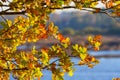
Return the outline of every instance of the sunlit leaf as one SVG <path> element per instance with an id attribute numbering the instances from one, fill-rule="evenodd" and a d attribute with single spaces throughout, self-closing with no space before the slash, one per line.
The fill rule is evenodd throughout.
<path id="1" fill-rule="evenodd" d="M 62 41 L 61 42 L 65 40 L 65 37 L 61 34 L 59 32 L 58 36 L 58 40 Z"/>
<path id="2" fill-rule="evenodd" d="M 69 76 L 73 76 L 73 70 L 70 70 L 68 73 Z"/>
<path id="3" fill-rule="evenodd" d="M 40 77 L 44 75 L 43 74 L 40 69 L 41 68 L 35 68 L 35 75 L 36 77 Z"/>
<path id="4" fill-rule="evenodd" d="M 102 43 L 101 40 L 101 35 L 91 36 L 88 37 L 88 39 L 87 46 L 83 44 L 84 45 L 78 44 L 72 45 L 69 37 L 65 37 L 64 35 L 59 32 L 58 28 L 50 18 L 50 14 L 57 9 L 61 9 L 74 8 L 84 10 L 88 8 L 92 8 L 93 12 L 99 13 L 103 9 L 99 8 L 95 8 L 96 6 L 99 2 L 98 1 L 88 0 L 80 0 L 82 1 L 76 0 L 25 0 L 1 0 L 0 5 L 1 8 L 0 15 L 4 15 L 6 16 L 1 16 L 1 19 L 5 21 L 0 21 L 0 27 L 1 25 L 0 32 L 0 75 L 2 75 L 3 79 L 8 80 L 9 80 L 10 76 L 10 73 L 14 77 L 19 80 L 31 80 L 36 79 L 40 80 L 40 79 L 43 75 L 42 71 L 46 69 L 51 71 L 52 73 L 52 80 L 64 80 L 64 74 L 68 73 L 69 76 L 73 76 L 74 69 L 73 68 L 74 64 L 71 60 L 70 56 L 76 56 L 80 58 L 80 61 L 77 63 L 80 65 L 86 65 L 91 68 L 99 62 L 95 57 L 91 56 L 88 54 L 89 50 L 93 50 L 98 51 Z M 105 0 L 101 0 L 102 3 L 107 7 L 104 11 L 112 7 L 113 11 L 112 13 L 116 16 L 119 16 L 119 10 L 118 12 L 119 6 L 119 0 L 115 1 L 111 0 L 107 1 Z M 56 42 L 52 41 L 55 43 L 50 43 L 52 42 L 48 40 L 54 38 Z M 44 40 L 48 41 L 49 44 L 45 45 L 44 44 Z M 11 15 L 15 15 L 13 20 Z M 71 3 L 72 1 L 72 5 L 74 4 L 75 5 L 71 7 Z M 53 61 L 54 57 L 57 60 Z"/>
<path id="5" fill-rule="evenodd" d="M 89 36 L 88 39 L 89 42 L 92 42 L 93 40 L 92 36 Z"/>
<path id="6" fill-rule="evenodd" d="M 86 58 L 87 54 L 86 53 L 82 53 L 80 54 L 79 55 L 82 60 L 84 60 Z"/>
<path id="7" fill-rule="evenodd" d="M 78 50 L 78 44 L 75 44 L 73 47 L 72 45 L 73 49 Z"/>
<path id="8" fill-rule="evenodd" d="M 97 2 L 92 2 L 91 7 L 97 7 L 95 6 L 99 3 Z"/>
<path id="9" fill-rule="evenodd" d="M 42 55 L 42 59 L 41 59 L 43 63 L 43 64 L 47 65 L 49 61 L 48 50 L 46 49 L 41 49 Z"/>
<path id="10" fill-rule="evenodd" d="M 80 60 L 78 64 L 81 65 L 85 65 L 86 63 L 85 62 Z"/>

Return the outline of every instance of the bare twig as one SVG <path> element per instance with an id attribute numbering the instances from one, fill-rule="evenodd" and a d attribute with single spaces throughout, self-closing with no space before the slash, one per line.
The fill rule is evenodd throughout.
<path id="1" fill-rule="evenodd" d="M 46 69 L 47 68 L 54 63 L 60 60 L 61 59 L 56 59 L 56 60 L 44 67 L 41 69 Z"/>
<path id="2" fill-rule="evenodd" d="M 1 17 L 6 23 L 7 21 L 3 15 L 1 15 Z"/>

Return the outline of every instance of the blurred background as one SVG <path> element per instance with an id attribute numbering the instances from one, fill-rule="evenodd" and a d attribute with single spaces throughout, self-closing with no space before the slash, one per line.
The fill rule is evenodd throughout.
<path id="1" fill-rule="evenodd" d="M 56 26 L 58 26 L 60 30 L 61 33 L 65 36 L 66 36 L 70 37 L 72 45 L 73 44 L 77 43 L 79 44 L 83 44 L 87 41 L 87 37 L 90 35 L 95 35 L 100 34 L 103 36 L 102 41 L 103 43 L 100 49 L 101 50 L 97 52 L 91 51 L 89 52 L 90 54 L 95 56 L 100 62 L 100 63 L 91 69 L 86 66 L 73 66 L 77 69 L 72 77 L 69 77 L 66 73 L 64 77 L 65 79 L 66 80 L 112 80 L 112 78 L 120 78 L 120 19 L 118 18 L 111 17 L 105 14 L 100 13 L 96 14 L 91 13 L 89 12 L 76 10 L 70 9 L 72 10 L 58 10 L 51 14 L 50 15 L 50 20 L 47 22 L 54 22 Z M 42 47 L 48 47 L 55 43 L 59 42 L 57 41 L 52 38 L 48 39 L 50 40 L 42 40 L 35 43 L 27 43 L 23 45 L 19 46 L 18 45 L 18 50 L 31 50 L 31 47 L 35 45 L 39 49 Z M 44 70 L 44 75 L 41 80 L 51 80 L 51 72 Z M 4 16 L 8 19 L 12 19 L 16 16 L 15 15 L 13 16 Z M 78 62 L 80 60 L 76 58 L 72 58 L 73 63 L 74 62 Z M 14 80 L 11 75 L 11 80 Z M 3 21 L 1 17 L 0 20 L 1 21 Z M 1 25 L 0 27 L 2 27 Z"/>
<path id="2" fill-rule="evenodd" d="M 86 42 L 88 36 L 91 35 L 95 35 L 100 34 L 103 36 L 102 41 L 103 43 L 100 49 L 101 50 L 97 52 L 91 51 L 89 53 L 99 59 L 100 63 L 91 69 L 86 66 L 74 66 L 76 69 L 74 76 L 72 77 L 67 76 L 67 73 L 65 76 L 65 80 L 112 80 L 112 78 L 120 78 L 120 18 L 117 18 L 111 17 L 105 14 L 97 13 L 99 14 L 94 14 L 89 12 L 83 11 L 74 10 L 70 9 L 72 10 L 58 10 L 50 15 L 50 22 L 53 21 L 57 27 L 58 25 L 60 30 L 60 31 L 63 35 L 68 36 L 72 39 L 71 40 L 72 44 L 76 43 L 83 44 Z M 43 77 L 43 79 L 41 80 L 50 80 L 50 77 L 49 72 L 47 72 L 45 71 L 47 77 Z M 75 58 L 72 58 L 73 62 L 78 62 L 79 59 Z"/>

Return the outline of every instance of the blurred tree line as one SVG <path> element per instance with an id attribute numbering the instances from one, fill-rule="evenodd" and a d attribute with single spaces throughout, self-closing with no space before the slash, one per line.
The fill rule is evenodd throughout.
<path id="1" fill-rule="evenodd" d="M 107 14 L 91 14 L 87 12 L 74 11 L 70 12 L 63 11 L 61 14 L 55 13 L 51 14 L 51 21 L 53 21 L 56 23 L 54 24 L 61 27 L 58 28 L 60 28 L 62 33 L 66 35 L 66 34 L 73 35 L 79 35 L 94 34 L 110 35 L 119 35 L 120 37 L 120 21 L 115 18 L 108 16 L 105 15 Z"/>

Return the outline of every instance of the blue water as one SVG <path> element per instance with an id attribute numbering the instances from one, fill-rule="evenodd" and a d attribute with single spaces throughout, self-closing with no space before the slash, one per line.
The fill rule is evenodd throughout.
<path id="1" fill-rule="evenodd" d="M 107 51 L 96 51 L 98 52 L 94 51 L 89 51 L 90 54 L 95 55 L 113 55 L 120 54 L 120 50 L 114 50 L 110 51 L 106 50 Z"/>
<path id="2" fill-rule="evenodd" d="M 77 69 L 76 70 L 73 76 L 71 77 L 66 74 L 64 77 L 65 80 L 112 80 L 112 78 L 119 77 L 120 77 L 120 59 L 118 58 L 114 59 L 116 58 L 112 59 L 100 59 L 100 63 L 93 68 L 92 69 L 87 67 L 88 66 L 73 66 Z M 51 80 L 51 72 L 47 71 L 44 71 L 44 75 L 41 80 Z M 73 61 L 77 62 L 78 60 L 79 59 L 75 59 L 74 57 Z"/>
<path id="3" fill-rule="evenodd" d="M 112 78 L 117 78 L 119 77 L 120 79 L 120 58 L 101 58 L 99 59 L 100 63 L 94 67 L 92 69 L 87 67 L 88 66 L 74 66 L 76 69 L 76 71 L 75 71 L 73 76 L 71 77 L 66 74 L 65 73 L 64 79 L 67 80 L 112 80 Z M 97 55 L 98 53 L 98 55 L 111 54 L 120 54 L 120 51 L 102 51 L 100 52 L 89 52 L 93 55 Z M 43 71 L 44 75 L 41 79 L 42 80 L 52 80 L 51 77 L 51 72 L 46 70 Z M 74 62 L 78 62 L 80 60 L 77 58 L 72 58 L 73 63 Z M 12 76 L 10 80 L 15 80 L 14 79 L 12 79 L 12 78 Z"/>

